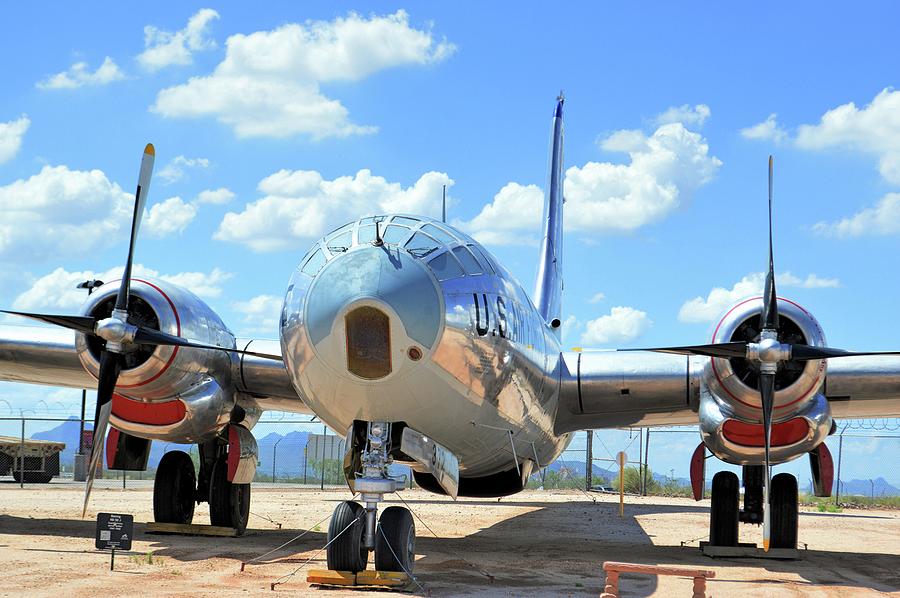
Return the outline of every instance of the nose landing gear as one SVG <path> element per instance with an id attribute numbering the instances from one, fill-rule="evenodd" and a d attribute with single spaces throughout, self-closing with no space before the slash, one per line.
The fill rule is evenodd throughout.
<path id="1" fill-rule="evenodd" d="M 365 570 L 368 560 L 368 551 L 375 551 L 375 570 L 411 573 L 415 555 L 415 525 L 410 511 L 404 507 L 392 506 L 385 509 L 379 519 L 377 515 L 378 503 L 384 500 L 384 495 L 404 488 L 404 479 L 390 477 L 388 469 L 390 462 L 391 424 L 386 422 L 368 422 L 366 430 L 366 445 L 360 456 L 361 473 L 348 480 L 353 490 L 358 493 L 365 507 L 354 501 L 341 502 L 336 508 L 328 529 L 327 565 L 329 569 L 356 573 Z"/>

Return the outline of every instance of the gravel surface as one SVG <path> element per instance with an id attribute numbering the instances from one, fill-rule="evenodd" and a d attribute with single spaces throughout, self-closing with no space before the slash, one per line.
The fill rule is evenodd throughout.
<path id="1" fill-rule="evenodd" d="M 800 560 L 712 559 L 700 555 L 696 542 L 707 534 L 709 503 L 680 499 L 626 497 L 625 518 L 618 517 L 618 496 L 568 491 L 529 491 L 503 499 L 449 499 L 409 489 L 401 494 L 417 516 L 416 575 L 421 587 L 412 587 L 413 594 L 443 596 L 598 596 L 603 586 L 602 562 L 612 560 L 652 564 L 689 565 L 716 570 L 707 590 L 714 596 L 871 596 L 900 595 L 900 512 L 872 510 L 833 513 L 801 512 L 799 541 L 808 545 Z M 152 491 L 147 484 L 125 490 L 109 487 L 95 488 L 88 517 L 80 520 L 82 489 L 73 483 L 20 487 L 0 482 L 0 579 L 0 596 L 145 596 L 320 595 L 373 594 L 369 592 L 312 589 L 304 580 L 307 568 L 325 568 L 323 546 L 329 517 L 337 501 L 349 498 L 348 491 L 299 490 L 286 487 L 254 487 L 250 530 L 242 539 L 147 535 L 141 522 L 152 520 Z M 136 535 L 132 553 L 116 555 L 116 571 L 109 572 L 109 555 L 94 550 L 94 520 L 98 511 L 134 514 Z M 690 596 L 691 579 L 624 575 L 620 585 L 623 596 Z M 301 539 L 240 571 L 240 565 L 308 530 Z M 741 541 L 761 542 L 760 529 L 743 525 Z M 198 506 L 194 523 L 209 522 L 206 504 Z M 270 590 L 270 584 L 280 579 L 285 582 Z"/>

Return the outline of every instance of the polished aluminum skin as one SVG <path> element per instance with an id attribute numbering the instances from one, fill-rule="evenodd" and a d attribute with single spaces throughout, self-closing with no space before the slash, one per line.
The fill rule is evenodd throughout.
<path id="1" fill-rule="evenodd" d="M 354 221 L 327 236 L 314 246 L 292 277 L 282 316 L 282 354 L 297 388 L 314 412 L 333 429 L 346 430 L 354 420 L 401 422 L 428 435 L 457 456 L 462 476 L 477 477 L 508 470 L 519 461 L 538 459 L 543 466 L 556 458 L 570 438 L 553 432 L 560 371 L 559 344 L 549 326 L 543 322 L 524 290 L 478 243 L 453 227 L 430 219 L 399 215 L 388 215 Z M 348 364 L 347 316 L 363 305 L 388 315 L 390 330 L 390 372 L 375 380 L 354 374 Z M 512 431 L 517 454 L 514 460 L 508 433 Z M 381 242 L 374 237 L 376 221 Z"/>

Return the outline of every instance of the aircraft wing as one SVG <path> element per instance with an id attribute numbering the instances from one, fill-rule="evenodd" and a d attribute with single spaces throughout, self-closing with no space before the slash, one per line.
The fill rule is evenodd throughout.
<path id="1" fill-rule="evenodd" d="M 66 329 L 28 326 L 0 325 L 0 381 L 18 382 L 61 387 L 81 388 L 95 390 L 98 382 L 82 365 L 75 348 L 75 332 Z M 250 396 L 264 409 L 307 412 L 292 384 L 284 363 L 243 354 L 234 357 L 232 372 L 232 379 L 237 391 Z M 254 339 L 237 339 L 237 349 L 280 355 L 280 345 L 278 341 Z"/>
<path id="2" fill-rule="evenodd" d="M 709 357 L 643 352 L 585 351 L 563 353 L 560 399 L 554 430 L 559 434 L 577 430 L 635 426 L 697 425 L 701 389 Z M 900 356 L 859 356 L 830 360 L 823 389 L 836 419 L 889 417 L 900 417 Z"/>

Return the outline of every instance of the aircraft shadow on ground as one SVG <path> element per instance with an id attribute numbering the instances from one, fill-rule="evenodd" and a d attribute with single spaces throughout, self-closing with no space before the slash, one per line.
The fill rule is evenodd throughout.
<path id="1" fill-rule="evenodd" d="M 802 579 L 791 583 L 868 588 L 888 592 L 900 588 L 900 575 L 895 554 L 833 552 L 813 550 L 803 551 L 801 561 L 781 561 L 758 559 L 711 559 L 702 555 L 696 546 L 656 546 L 633 515 L 708 511 L 704 506 L 678 505 L 627 505 L 626 518 L 618 518 L 618 504 L 583 500 L 553 503 L 501 501 L 501 505 L 535 507 L 531 511 L 506 519 L 462 538 L 433 537 L 425 525 L 431 522 L 417 520 L 417 577 L 434 595 L 451 595 L 461 584 L 472 590 L 481 586 L 486 591 L 520 592 L 530 588 L 596 595 L 604 583 L 602 563 L 608 560 L 714 568 L 721 571 L 710 587 L 739 582 L 728 577 L 727 567 L 757 568 L 761 571 L 753 583 L 767 583 L 765 572 L 792 573 Z M 251 530 L 245 537 L 234 539 L 145 534 L 142 524 L 136 523 L 137 539 L 151 542 L 153 554 L 187 562 L 214 558 L 234 559 L 236 571 L 242 562 L 248 561 L 294 538 L 304 530 Z M 85 552 L 92 552 L 95 521 L 75 519 L 35 519 L 0 515 L 0 534 L 85 538 Z M 320 531 L 310 531 L 287 547 L 260 560 L 260 564 L 285 565 L 285 574 L 309 560 L 299 553 L 316 552 L 325 545 L 327 524 L 323 524 Z M 649 596 L 659 589 L 656 577 L 623 575 L 620 587 L 631 596 Z M 309 564 L 309 568 L 325 568 L 323 551 Z M 421 504 L 448 500 L 407 500 L 414 513 Z M 466 501 L 470 504 L 497 504 L 496 500 Z M 40 552 L 52 551 L 52 546 L 35 546 L 33 550 Z"/>

